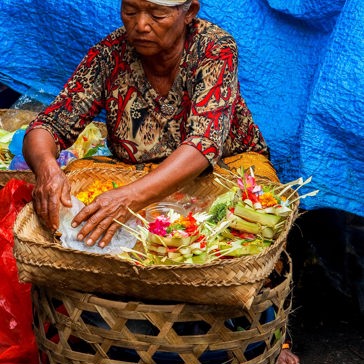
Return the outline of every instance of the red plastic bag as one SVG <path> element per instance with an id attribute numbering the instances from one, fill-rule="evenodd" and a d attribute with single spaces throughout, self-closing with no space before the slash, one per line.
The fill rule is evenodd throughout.
<path id="1" fill-rule="evenodd" d="M 15 179 L 11 179 L 0 191 L 0 305 L 0 364 L 38 364 L 39 362 L 36 342 L 32 329 L 32 307 L 30 294 L 31 284 L 19 283 L 18 278 L 16 263 L 13 253 L 13 247 L 14 243 L 13 234 L 13 225 L 17 215 L 26 203 L 30 202 L 32 198 L 31 194 L 33 189 L 33 185 L 26 182 Z"/>

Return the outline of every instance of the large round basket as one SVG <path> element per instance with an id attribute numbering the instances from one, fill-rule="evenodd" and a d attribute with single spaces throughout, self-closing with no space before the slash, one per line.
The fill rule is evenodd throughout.
<path id="1" fill-rule="evenodd" d="M 285 339 L 288 317 L 291 307 L 291 260 L 284 251 L 274 271 L 265 282 L 264 286 L 255 297 L 250 309 L 208 305 L 198 305 L 182 303 L 133 301 L 117 298 L 47 287 L 33 287 L 34 321 L 34 329 L 43 364 L 47 363 L 58 364 L 106 363 L 113 364 L 139 363 L 152 364 L 177 364 L 220 363 L 274 364 Z"/>
<path id="2" fill-rule="evenodd" d="M 223 259 L 200 265 L 194 264 L 140 266 L 112 255 L 103 255 L 65 248 L 60 244 L 55 243 L 51 234 L 40 224 L 31 204 L 28 204 L 19 214 L 14 227 L 14 252 L 17 262 L 20 280 L 46 286 L 54 286 L 87 292 L 111 293 L 143 299 L 160 299 L 205 304 L 241 305 L 250 306 L 255 295 L 262 286 L 264 280 L 272 271 L 285 245 L 287 234 L 295 218 L 296 210 L 289 216 L 279 236 L 271 246 L 259 254 L 232 259 Z M 84 169 L 71 172 L 68 176 L 71 183 L 73 194 L 83 190 L 96 179 L 101 180 L 112 180 L 122 184 L 140 177 L 144 173 L 130 170 L 104 169 Z M 224 192 L 223 188 L 214 182 L 214 178 L 210 175 L 195 180 L 181 189 L 195 196 L 216 196 Z"/>

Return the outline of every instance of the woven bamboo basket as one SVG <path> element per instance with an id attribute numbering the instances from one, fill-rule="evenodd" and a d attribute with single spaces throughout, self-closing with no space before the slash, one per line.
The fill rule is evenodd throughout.
<path id="1" fill-rule="evenodd" d="M 160 299 L 205 304 L 241 305 L 250 306 L 255 295 L 262 286 L 264 280 L 272 271 L 286 243 L 287 234 L 296 216 L 297 206 L 286 221 L 283 230 L 273 244 L 260 254 L 232 259 L 224 259 L 200 265 L 190 265 L 192 264 L 140 266 L 112 255 L 103 255 L 68 249 L 54 242 L 51 233 L 43 228 L 34 212 L 32 204 L 28 204 L 19 214 L 14 226 L 14 254 L 17 261 L 20 281 L 50 286 L 56 285 L 63 288 L 88 292 L 111 293 L 130 296 L 142 299 Z M 68 174 L 73 193 L 83 190 L 95 179 L 102 180 L 113 180 L 121 184 L 139 177 L 143 172 L 128 170 L 106 169 L 85 169 L 74 171 Z M 223 187 L 215 183 L 212 176 L 208 175 L 197 179 L 182 188 L 192 195 L 214 197 L 223 192 Z"/>
<path id="2" fill-rule="evenodd" d="M 11 179 L 17 179 L 30 183 L 34 184 L 35 182 L 35 176 L 32 171 L 28 170 L 24 170 L 20 171 L 21 170 L 0 170 L 0 188 L 5 186 Z"/>
<path id="3" fill-rule="evenodd" d="M 275 269 L 265 282 L 264 286 L 255 297 L 250 309 L 211 305 L 198 305 L 182 303 L 135 301 L 65 290 L 58 288 L 33 286 L 32 294 L 34 310 L 34 330 L 43 364 L 83 364 L 118 364 L 137 363 L 142 364 L 221 363 L 274 364 L 285 339 L 289 313 L 291 309 L 291 260 L 284 250 Z"/>
<path id="4" fill-rule="evenodd" d="M 37 112 L 31 110 L 27 110 L 17 109 L 0 109 L 0 128 L 10 131 L 14 131 L 20 127 L 24 125 L 28 125 L 37 116 Z"/>

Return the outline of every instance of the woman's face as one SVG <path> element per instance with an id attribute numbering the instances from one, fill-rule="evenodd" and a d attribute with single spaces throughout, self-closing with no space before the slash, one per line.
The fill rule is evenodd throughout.
<path id="1" fill-rule="evenodd" d="M 157 55 L 161 53 L 166 53 L 173 52 L 184 38 L 185 27 L 192 19 L 188 12 L 183 11 L 182 7 L 170 7 L 157 5 L 144 0 L 122 0 L 121 17 L 127 32 L 128 40 L 135 48 L 140 55 L 149 56 Z"/>

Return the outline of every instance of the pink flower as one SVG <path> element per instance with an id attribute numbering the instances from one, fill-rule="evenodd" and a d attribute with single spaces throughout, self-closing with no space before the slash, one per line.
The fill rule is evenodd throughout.
<path id="1" fill-rule="evenodd" d="M 261 186 L 257 185 L 254 177 L 246 174 L 244 177 L 245 183 L 244 182 L 242 178 L 238 178 L 237 181 L 238 186 L 242 191 L 242 198 L 243 200 L 248 199 L 252 201 L 252 203 L 254 203 L 259 202 L 258 195 L 259 195 L 261 191 Z"/>
<path id="2" fill-rule="evenodd" d="M 164 215 L 161 215 L 157 217 L 154 222 L 150 222 L 149 225 L 149 230 L 150 232 L 163 237 L 167 235 L 167 229 L 170 225 L 171 224 L 169 220 L 169 218 Z"/>

